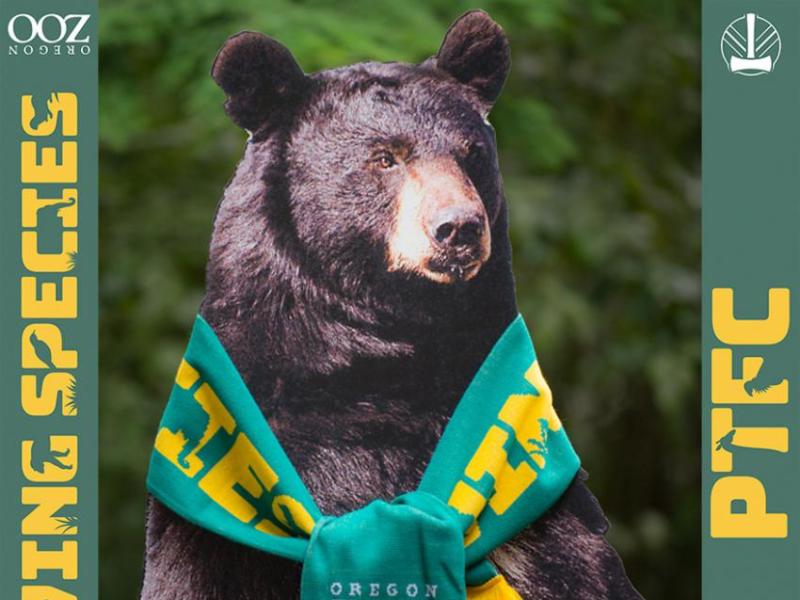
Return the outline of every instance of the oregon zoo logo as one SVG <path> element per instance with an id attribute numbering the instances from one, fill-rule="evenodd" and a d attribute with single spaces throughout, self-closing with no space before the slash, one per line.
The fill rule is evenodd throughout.
<path id="1" fill-rule="evenodd" d="M 723 33 L 720 45 L 721 53 L 726 65 L 731 73 L 746 76 L 757 76 L 772 72 L 780 57 L 782 44 L 780 35 L 774 25 L 762 17 L 754 13 L 747 13 L 729 24 Z"/>
<path id="2" fill-rule="evenodd" d="M 90 36 L 86 27 L 91 15 L 87 14 L 75 14 L 61 15 L 53 13 L 45 14 L 38 18 L 26 13 L 20 13 L 10 19 L 7 26 L 7 33 L 12 43 L 8 47 L 8 56 L 54 55 L 61 56 L 89 55 L 92 51 L 90 43 Z"/>

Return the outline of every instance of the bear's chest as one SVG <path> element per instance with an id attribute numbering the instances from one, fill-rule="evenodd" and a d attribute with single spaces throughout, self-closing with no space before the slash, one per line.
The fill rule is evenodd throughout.
<path id="1" fill-rule="evenodd" d="M 301 477 L 323 512 L 330 514 L 341 514 L 363 505 L 376 498 L 389 499 L 416 488 L 457 400 L 458 390 L 441 390 L 438 385 L 429 385 L 426 390 L 417 386 L 392 386 L 388 383 L 383 391 L 348 389 L 336 386 L 313 386 L 285 391 L 269 403 L 277 409 L 265 410 L 269 423 Z"/>

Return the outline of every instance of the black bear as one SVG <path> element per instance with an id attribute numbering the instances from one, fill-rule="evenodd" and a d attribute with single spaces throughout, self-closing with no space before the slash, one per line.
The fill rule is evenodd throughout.
<path id="1" fill-rule="evenodd" d="M 228 39 L 215 60 L 211 74 L 227 96 L 226 111 L 235 123 L 251 133 L 244 155 L 216 213 L 207 271 L 207 290 L 200 312 L 216 332 L 320 508 L 327 514 L 342 514 L 377 498 L 389 499 L 416 487 L 452 410 L 494 342 L 517 315 L 505 205 L 493 130 L 486 118 L 510 69 L 509 45 L 501 28 L 482 11 L 467 12 L 451 26 L 437 54 L 419 65 L 366 63 L 305 75 L 287 49 L 263 34 L 245 32 Z M 534 525 L 491 557 L 524 599 L 639 599 L 618 557 L 605 539 L 606 518 L 579 475 L 559 503 Z M 186 522 L 155 500 L 150 501 L 143 600 L 282 599 L 299 597 L 300 565 L 237 545 Z"/>

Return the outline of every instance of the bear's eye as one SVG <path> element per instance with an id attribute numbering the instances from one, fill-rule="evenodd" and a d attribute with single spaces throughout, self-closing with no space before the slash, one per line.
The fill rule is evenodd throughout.
<path id="1" fill-rule="evenodd" d="M 466 140 L 463 144 L 465 155 L 469 158 L 475 157 L 477 155 L 481 152 L 483 148 L 483 144 L 481 142 L 472 140 Z"/>
<path id="2" fill-rule="evenodd" d="M 396 160 L 393 154 L 386 152 L 382 152 L 375 157 L 374 162 L 382 169 L 389 169 L 396 165 Z"/>

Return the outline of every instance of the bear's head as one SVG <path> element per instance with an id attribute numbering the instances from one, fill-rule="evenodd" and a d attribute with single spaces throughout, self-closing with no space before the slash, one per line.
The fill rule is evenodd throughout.
<path id="1" fill-rule="evenodd" d="M 387 323 L 386 315 L 405 315 L 422 322 L 430 307 L 452 309 L 448 302 L 469 297 L 504 296 L 505 305 L 514 305 L 505 208 L 493 129 L 486 118 L 501 91 L 510 67 L 509 44 L 501 28 L 482 10 L 464 14 L 448 30 L 437 54 L 420 64 L 366 63 L 305 75 L 287 48 L 265 35 L 244 31 L 228 40 L 213 63 L 212 76 L 227 96 L 226 111 L 234 122 L 249 132 L 248 149 L 219 207 L 210 257 L 206 311 L 227 310 L 226 322 L 260 312 L 272 327 L 281 328 L 288 312 L 313 324 L 297 326 L 318 337 L 331 320 L 337 321 L 338 343 L 346 345 L 341 328 L 370 329 L 369 337 L 380 338 L 374 329 Z M 401 352 L 395 343 L 387 353 Z"/>

